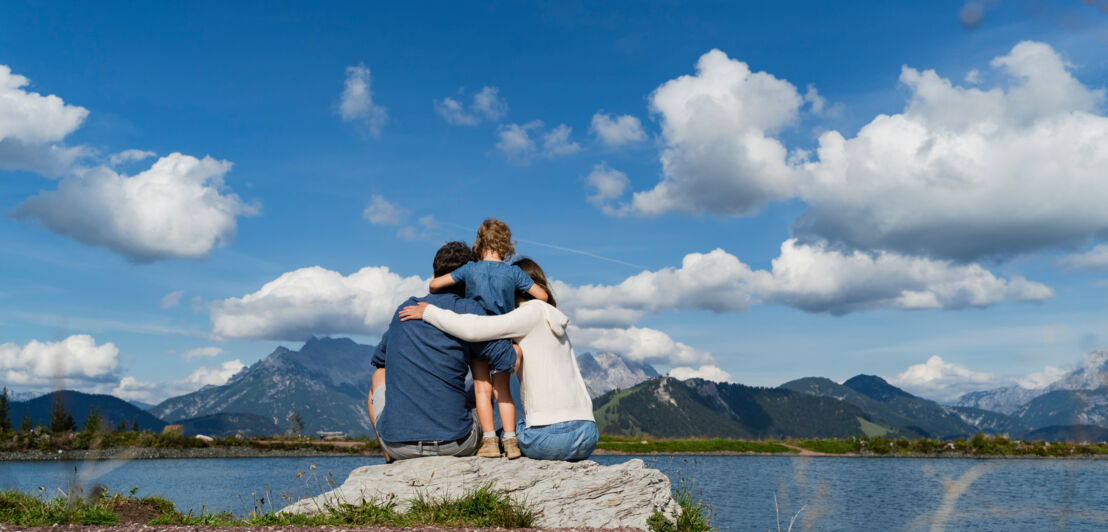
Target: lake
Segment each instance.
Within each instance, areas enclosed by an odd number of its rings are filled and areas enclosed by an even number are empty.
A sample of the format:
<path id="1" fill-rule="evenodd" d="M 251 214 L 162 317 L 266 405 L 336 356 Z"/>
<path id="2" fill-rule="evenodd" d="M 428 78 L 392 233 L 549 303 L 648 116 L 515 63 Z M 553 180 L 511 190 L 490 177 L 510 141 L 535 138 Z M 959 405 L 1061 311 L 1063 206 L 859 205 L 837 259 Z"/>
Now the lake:
<path id="1" fill-rule="evenodd" d="M 783 531 L 791 518 L 802 508 L 793 530 L 999 530 L 1107 530 L 1108 522 L 1108 460 L 1089 460 L 854 458 L 774 456 L 640 457 L 678 483 L 690 478 L 696 492 L 715 509 L 715 524 L 725 531 L 776 531 L 775 495 Z M 381 458 L 367 457 L 144 460 L 124 462 L 0 462 L 0 488 L 53 492 L 70 487 L 78 477 L 84 486 L 99 482 L 113 491 L 126 492 L 137 486 L 139 495 L 159 494 L 173 501 L 183 510 L 231 511 L 239 515 L 249 512 L 260 498 L 281 508 L 283 499 L 314 495 L 327 487 L 328 473 L 339 485 L 355 467 L 384 463 Z M 629 460 L 631 456 L 596 456 L 597 463 L 611 464 Z M 315 465 L 314 477 L 308 467 Z"/>

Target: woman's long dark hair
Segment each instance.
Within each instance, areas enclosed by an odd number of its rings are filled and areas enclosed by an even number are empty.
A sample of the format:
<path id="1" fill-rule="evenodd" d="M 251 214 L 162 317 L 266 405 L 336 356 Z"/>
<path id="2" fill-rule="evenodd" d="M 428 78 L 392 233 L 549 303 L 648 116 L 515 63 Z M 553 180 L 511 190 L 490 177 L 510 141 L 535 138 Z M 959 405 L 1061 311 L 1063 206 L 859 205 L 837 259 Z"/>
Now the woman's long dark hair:
<path id="1" fill-rule="evenodd" d="M 518 267 L 525 273 L 540 287 L 547 292 L 548 298 L 547 303 L 556 307 L 556 302 L 554 294 L 550 287 L 544 272 L 536 262 L 529 258 L 524 257 L 512 263 L 514 266 Z M 528 300 L 535 299 L 529 293 L 522 294 L 523 300 Z"/>

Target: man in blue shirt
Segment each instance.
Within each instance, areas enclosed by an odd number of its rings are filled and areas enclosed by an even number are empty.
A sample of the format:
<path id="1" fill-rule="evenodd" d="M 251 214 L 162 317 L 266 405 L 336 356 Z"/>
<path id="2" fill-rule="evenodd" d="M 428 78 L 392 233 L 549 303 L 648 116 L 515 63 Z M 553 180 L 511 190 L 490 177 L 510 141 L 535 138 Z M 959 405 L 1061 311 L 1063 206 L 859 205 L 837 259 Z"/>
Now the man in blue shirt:
<path id="1" fill-rule="evenodd" d="M 468 406 L 473 394 L 465 386 L 471 358 L 477 357 L 486 360 L 493 371 L 512 371 L 516 362 L 516 352 L 509 340 L 474 343 L 461 341 L 420 320 L 402 321 L 395 315 L 373 356 L 372 363 L 377 368 L 373 377 L 369 401 L 369 413 L 383 451 L 390 460 L 442 455 L 467 456 L 475 453 L 481 434 Z M 477 302 L 461 297 L 463 287 L 459 285 L 448 291 L 419 298 L 408 298 L 397 310 L 423 301 L 459 313 L 487 314 Z M 435 277 L 448 273 L 475 259 L 472 250 L 462 242 L 448 242 L 436 254 L 433 265 Z"/>

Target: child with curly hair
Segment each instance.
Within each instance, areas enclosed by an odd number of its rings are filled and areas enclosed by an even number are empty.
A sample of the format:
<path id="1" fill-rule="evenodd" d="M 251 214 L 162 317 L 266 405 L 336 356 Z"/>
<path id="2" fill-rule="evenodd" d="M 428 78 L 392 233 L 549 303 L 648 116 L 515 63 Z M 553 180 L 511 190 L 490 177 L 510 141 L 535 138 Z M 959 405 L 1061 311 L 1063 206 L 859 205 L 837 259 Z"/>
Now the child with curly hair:
<path id="1" fill-rule="evenodd" d="M 465 297 L 477 301 L 490 315 L 501 315 L 516 309 L 517 294 L 526 294 L 545 302 L 548 298 L 548 293 L 518 267 L 504 262 L 514 255 L 514 244 L 511 240 L 511 231 L 505 222 L 489 217 L 480 225 L 474 245 L 474 251 L 479 260 L 465 264 L 452 272 L 433 279 L 430 284 L 430 292 L 436 292 L 460 282 L 465 285 Z M 483 431 L 482 445 L 476 455 L 483 457 L 500 457 L 500 446 L 494 428 L 492 401 L 496 400 L 504 429 L 503 447 L 508 458 L 512 460 L 521 456 L 515 431 L 516 420 L 514 403 L 510 391 L 510 374 L 501 372 L 490 375 L 487 363 L 474 359 L 472 364 L 477 415 Z"/>

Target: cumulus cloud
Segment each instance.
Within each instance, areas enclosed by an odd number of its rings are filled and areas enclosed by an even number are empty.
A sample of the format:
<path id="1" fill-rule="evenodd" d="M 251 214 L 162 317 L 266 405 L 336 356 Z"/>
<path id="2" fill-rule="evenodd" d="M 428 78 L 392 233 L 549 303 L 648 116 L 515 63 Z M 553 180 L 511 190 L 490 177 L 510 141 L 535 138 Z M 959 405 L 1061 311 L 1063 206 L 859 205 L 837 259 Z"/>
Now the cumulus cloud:
<path id="1" fill-rule="evenodd" d="M 889 252 L 866 253 L 837 251 L 824 244 L 806 245 L 792 238 L 782 244 L 779 256 L 773 260 L 771 270 L 753 270 L 734 256 L 720 249 L 705 253 L 690 253 L 683 258 L 681 267 L 642 272 L 614 285 L 592 285 L 572 286 L 555 281 L 555 290 L 579 324 L 589 326 L 624 326 L 632 324 L 645 314 L 676 310 L 704 310 L 716 312 L 744 312 L 756 301 L 782 304 L 810 312 L 841 314 L 881 308 L 910 310 L 914 309 L 984 307 L 1010 300 L 1035 301 L 1052 297 L 1053 291 L 1044 285 L 1018 277 L 1005 280 L 976 264 L 962 265 L 947 261 L 907 256 Z"/>
<path id="2" fill-rule="evenodd" d="M 667 375 L 680 380 L 686 380 L 695 378 L 718 382 L 729 382 L 733 381 L 732 376 L 727 372 L 714 365 L 703 365 L 698 368 L 684 367 L 676 367 L 671 369 Z"/>
<path id="3" fill-rule="evenodd" d="M 223 385 L 246 366 L 238 359 L 222 363 L 218 368 L 211 368 L 203 367 L 196 370 L 184 379 L 184 383 L 193 385 L 194 389 L 209 385 L 216 386 Z"/>
<path id="4" fill-rule="evenodd" d="M 181 298 L 184 294 L 184 290 L 178 290 L 169 293 L 162 297 L 160 301 L 160 307 L 163 309 L 168 309 L 173 308 L 179 305 Z"/>
<path id="5" fill-rule="evenodd" d="M 542 121 L 536 120 L 521 125 L 513 123 L 501 126 L 498 131 L 498 141 L 495 147 L 502 152 L 508 160 L 514 164 L 528 164 L 536 157 L 540 157 L 552 159 L 573 154 L 580 150 L 580 145 L 570 139 L 572 128 L 564 124 L 560 124 L 554 128 L 545 132 L 541 131 L 544 125 Z M 541 148 L 531 136 L 533 131 L 542 140 Z"/>
<path id="6" fill-rule="evenodd" d="M 850 140 L 833 131 L 819 137 L 818 162 L 803 164 L 813 180 L 800 194 L 810 206 L 793 227 L 798 235 L 839 241 L 858 248 L 880 248 L 966 261 L 993 256 L 999 257 L 1046 248 L 1074 245 L 1108 229 L 1108 213 L 1098 199 L 1108 195 L 1108 183 L 1102 175 L 1108 164 L 1108 118 L 1095 113 L 1105 91 L 1088 89 L 1073 77 L 1058 54 L 1045 44 L 1024 42 L 991 63 L 1011 79 L 1010 87 L 986 90 L 956 86 L 933 72 L 904 67 L 900 79 L 912 94 L 904 113 L 877 117 Z"/>
<path id="7" fill-rule="evenodd" d="M 636 117 L 631 115 L 625 115 L 615 116 L 598 111 L 592 117 L 590 130 L 600 142 L 609 147 L 619 147 L 629 144 L 645 141 L 647 137 L 640 120 Z"/>
<path id="8" fill-rule="evenodd" d="M 593 166 L 592 170 L 586 178 L 586 182 L 589 190 L 587 200 L 592 204 L 600 208 L 608 214 L 613 214 L 626 209 L 622 207 L 615 207 L 611 205 L 612 201 L 621 197 L 630 183 L 629 179 L 624 173 L 609 167 L 605 161 Z"/>
<path id="9" fill-rule="evenodd" d="M 500 97 L 498 87 L 484 86 L 481 91 L 473 95 L 471 104 L 467 107 L 460 101 L 450 97 L 434 101 L 435 110 L 449 123 L 455 125 L 476 125 L 484 121 L 490 121 L 495 122 L 507 114 L 508 106 L 506 100 Z"/>
<path id="10" fill-rule="evenodd" d="M 29 170 L 51 177 L 62 175 L 70 168 L 75 160 L 89 154 L 85 147 L 67 147 L 57 144 L 81 125 L 89 114 L 88 110 L 82 107 L 67 104 L 58 96 L 26 91 L 31 80 L 15 73 L 7 65 L 0 65 L 0 169 L 11 170 Z"/>
<path id="11" fill-rule="evenodd" d="M 205 259 L 213 248 L 224 245 L 234 238 L 238 217 L 256 215 L 259 207 L 242 202 L 238 196 L 224 189 L 223 177 L 231 166 L 230 162 L 173 153 L 158 160 L 150 169 L 133 176 L 122 175 L 102 166 L 83 175 L 63 179 L 56 190 L 42 192 L 18 205 L 15 215 L 18 219 L 36 221 L 51 231 L 86 244 L 105 247 L 141 263 L 173 258 Z"/>
<path id="12" fill-rule="evenodd" d="M 418 218 L 416 225 L 406 226 L 398 230 L 397 236 L 406 240 L 421 240 L 429 238 L 433 230 L 439 227 L 432 214 Z"/>
<path id="13" fill-rule="evenodd" d="M 344 89 L 341 95 L 338 112 L 343 121 L 356 123 L 373 137 L 379 137 L 382 129 L 387 122 L 387 109 L 374 103 L 371 82 L 371 71 L 363 64 L 347 67 Z"/>
<path id="14" fill-rule="evenodd" d="M 12 343 L 0 344 L 0 379 L 9 385 L 23 388 L 42 389 L 57 385 L 64 386 L 78 385 L 115 380 L 119 351 L 112 343 L 97 344 L 90 335 L 73 335 L 59 342 L 44 342 L 33 340 L 22 346 Z"/>
<path id="15" fill-rule="evenodd" d="M 348 276 L 316 266 L 288 272 L 262 286 L 260 290 L 239 298 L 231 298 L 216 302 L 210 307 L 214 335 L 225 338 L 300 341 L 313 335 L 354 334 L 378 335 L 385 330 L 399 304 L 409 297 L 426 294 L 429 280 L 416 276 L 402 277 L 385 267 L 366 267 Z"/>
<path id="16" fill-rule="evenodd" d="M 904 67 L 899 79 L 910 95 L 902 113 L 876 116 L 851 139 L 834 130 L 820 135 L 816 151 L 788 150 L 776 134 L 794 123 L 805 98 L 789 83 L 714 50 L 699 58 L 696 74 L 667 81 L 652 93 L 651 108 L 661 121 L 663 179 L 652 189 L 633 194 L 632 211 L 644 215 L 678 212 L 730 216 L 755 214 L 771 201 L 801 199 L 809 206 L 792 229 L 804 241 L 825 240 L 864 250 L 885 250 L 965 262 L 1078 244 L 1108 230 L 1108 212 L 1099 200 L 1108 195 L 1103 169 L 1108 167 L 1108 118 L 1100 111 L 1106 91 L 1087 87 L 1075 78 L 1062 58 L 1047 44 L 1023 41 L 989 64 L 1005 78 L 995 89 L 959 86 L 931 71 Z M 816 107 L 815 92 L 809 91 L 809 105 Z"/>
<path id="17" fill-rule="evenodd" d="M 634 211 L 643 215 L 656 215 L 668 212 L 707 213 L 718 215 L 747 215 L 755 213 L 771 201 L 790 198 L 794 193 L 801 174 L 787 160 L 787 149 L 771 134 L 795 122 L 804 99 L 792 84 L 764 72 L 752 72 L 747 64 L 730 58 L 720 50 L 712 50 L 701 57 L 696 65 L 697 74 L 679 77 L 658 87 L 651 96 L 651 110 L 661 119 L 662 161 L 663 180 L 651 190 L 635 193 L 632 203 Z"/>
<path id="18" fill-rule="evenodd" d="M 772 271 L 755 277 L 752 286 L 753 292 L 768 300 L 808 311 L 840 314 L 880 308 L 911 310 L 915 309 L 985 307 L 1009 300 L 1038 301 L 1053 297 L 1053 291 L 1045 285 L 1016 276 L 1007 280 L 999 278 L 978 264 L 963 265 L 944 260 L 937 260 L 882 251 L 871 253 L 859 251 L 845 252 L 832 249 L 824 244 L 805 245 L 791 239 L 782 244 L 780 255 L 772 261 Z"/>
<path id="19" fill-rule="evenodd" d="M 1095 271 L 1108 270 L 1108 244 L 1099 244 L 1090 250 L 1082 253 L 1072 254 L 1062 258 L 1060 261 L 1063 266 L 1072 270 L 1084 270 Z"/>
<path id="20" fill-rule="evenodd" d="M 667 334 L 658 330 L 633 326 L 625 328 L 583 328 L 572 326 L 570 333 L 575 346 L 593 350 L 619 353 L 631 360 L 642 362 L 675 365 L 703 364 L 713 362 L 711 354 L 674 340 Z"/>
<path id="21" fill-rule="evenodd" d="M 156 152 L 134 149 L 129 149 L 111 155 L 108 160 L 108 164 L 113 167 L 130 162 L 139 161 L 156 156 Z"/>
<path id="22" fill-rule="evenodd" d="M 217 367 L 211 368 L 205 367 L 199 368 L 183 379 L 167 382 L 156 382 L 140 381 L 132 376 L 124 376 L 108 393 L 125 400 L 138 401 L 150 403 L 157 403 L 169 397 L 181 395 L 192 392 L 209 385 L 216 386 L 223 385 L 232 377 L 247 366 L 237 359 L 225 362 Z"/>
<path id="23" fill-rule="evenodd" d="M 195 348 L 185 351 L 182 355 L 184 359 L 189 360 L 196 358 L 209 358 L 221 355 L 224 352 L 222 348 L 215 346 L 207 346 L 203 347 Z"/>
<path id="24" fill-rule="evenodd" d="M 363 216 L 374 225 L 398 225 L 407 212 L 389 202 L 381 195 L 378 194 L 373 196 L 372 200 L 363 211 Z"/>
<path id="25" fill-rule="evenodd" d="M 953 401 L 965 393 L 979 390 L 995 388 L 1007 384 L 1007 380 L 990 373 L 976 372 L 962 366 L 944 361 L 940 356 L 933 356 L 923 363 L 910 366 L 902 373 L 890 379 L 889 382 L 912 393 L 942 401 Z"/>

